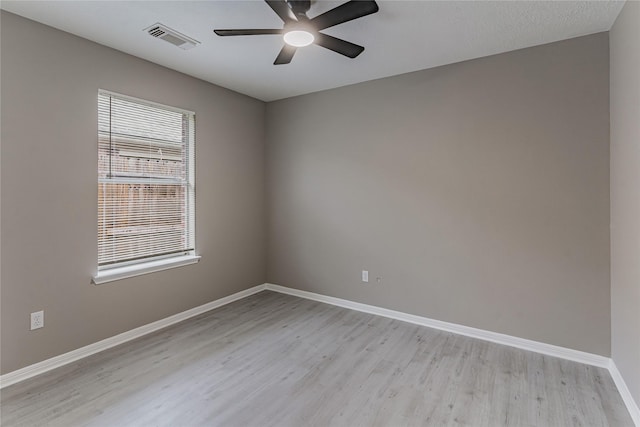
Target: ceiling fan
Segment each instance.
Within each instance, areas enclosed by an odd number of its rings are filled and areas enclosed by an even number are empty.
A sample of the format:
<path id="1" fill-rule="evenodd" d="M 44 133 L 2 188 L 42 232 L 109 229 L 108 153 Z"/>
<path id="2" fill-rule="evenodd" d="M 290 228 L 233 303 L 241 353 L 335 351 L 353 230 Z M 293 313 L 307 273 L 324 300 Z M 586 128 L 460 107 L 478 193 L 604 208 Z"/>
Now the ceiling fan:
<path id="1" fill-rule="evenodd" d="M 309 20 L 306 14 L 311 7 L 311 0 L 264 0 L 284 23 L 283 29 L 217 29 L 213 31 L 219 36 L 266 35 L 282 35 L 285 43 L 275 60 L 274 65 L 286 64 L 290 63 L 298 47 L 308 46 L 313 43 L 353 59 L 364 51 L 364 47 L 320 32 L 321 30 L 374 13 L 380 9 L 374 0 L 351 0 Z"/>

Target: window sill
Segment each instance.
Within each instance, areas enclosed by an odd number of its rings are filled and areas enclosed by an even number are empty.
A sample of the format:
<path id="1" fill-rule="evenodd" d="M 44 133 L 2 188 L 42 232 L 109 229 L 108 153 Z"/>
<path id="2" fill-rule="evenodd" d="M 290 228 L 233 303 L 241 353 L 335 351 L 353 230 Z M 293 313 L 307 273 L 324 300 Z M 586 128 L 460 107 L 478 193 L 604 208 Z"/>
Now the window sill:
<path id="1" fill-rule="evenodd" d="M 109 282 L 132 277 L 169 269 L 192 264 L 199 262 L 201 256 L 191 255 L 165 259 L 139 264 L 113 268 L 108 270 L 102 271 L 92 278 L 93 283 L 97 285 Z"/>

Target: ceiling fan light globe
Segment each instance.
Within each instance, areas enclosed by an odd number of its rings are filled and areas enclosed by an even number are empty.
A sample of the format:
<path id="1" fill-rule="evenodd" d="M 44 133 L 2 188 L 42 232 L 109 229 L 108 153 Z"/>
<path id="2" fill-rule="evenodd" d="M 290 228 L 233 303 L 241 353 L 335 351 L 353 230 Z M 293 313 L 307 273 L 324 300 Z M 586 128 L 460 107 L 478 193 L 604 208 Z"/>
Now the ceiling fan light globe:
<path id="1" fill-rule="evenodd" d="M 292 46 L 297 47 L 302 47 L 307 46 L 313 43 L 315 38 L 312 33 L 302 30 L 292 30 L 285 33 L 283 38 L 285 43 Z"/>

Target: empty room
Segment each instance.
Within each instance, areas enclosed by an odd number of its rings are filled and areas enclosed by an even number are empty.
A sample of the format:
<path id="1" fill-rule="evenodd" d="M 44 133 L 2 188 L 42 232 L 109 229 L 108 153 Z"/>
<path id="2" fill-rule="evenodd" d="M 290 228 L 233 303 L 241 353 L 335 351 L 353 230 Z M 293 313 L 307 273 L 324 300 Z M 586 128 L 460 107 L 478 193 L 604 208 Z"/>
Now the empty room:
<path id="1" fill-rule="evenodd" d="M 107 1 L 2 1 L 0 27 L 0 426 L 16 426 L 640 426 L 640 1 L 397 1 L 385 0 Z"/>

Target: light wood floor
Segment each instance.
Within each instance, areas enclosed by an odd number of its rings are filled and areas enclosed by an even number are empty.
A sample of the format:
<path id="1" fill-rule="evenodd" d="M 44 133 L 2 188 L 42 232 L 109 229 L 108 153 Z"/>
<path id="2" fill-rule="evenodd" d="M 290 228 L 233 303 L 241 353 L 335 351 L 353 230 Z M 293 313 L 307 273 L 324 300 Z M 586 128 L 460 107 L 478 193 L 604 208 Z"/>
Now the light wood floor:
<path id="1" fill-rule="evenodd" d="M 408 425 L 529 426 L 634 426 L 611 378 L 606 370 L 371 315 L 271 292 L 262 292 L 179 324 L 4 389 L 1 394 L 2 426 L 327 426 L 403 426 Z"/>

